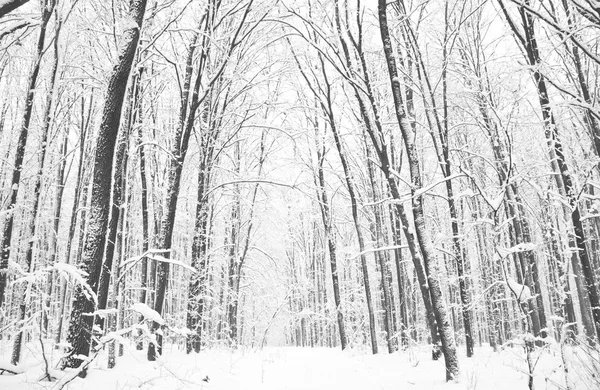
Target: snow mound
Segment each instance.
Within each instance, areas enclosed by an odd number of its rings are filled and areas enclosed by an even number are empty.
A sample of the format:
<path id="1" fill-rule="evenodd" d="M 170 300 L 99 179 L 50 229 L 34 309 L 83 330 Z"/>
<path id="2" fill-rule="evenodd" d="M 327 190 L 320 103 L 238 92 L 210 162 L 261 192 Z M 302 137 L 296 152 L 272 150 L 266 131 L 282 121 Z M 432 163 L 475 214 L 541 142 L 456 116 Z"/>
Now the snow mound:
<path id="1" fill-rule="evenodd" d="M 24 372 L 20 367 L 11 364 L 7 362 L 0 362 L 0 375 L 4 374 L 5 373 L 16 374 L 20 374 Z"/>

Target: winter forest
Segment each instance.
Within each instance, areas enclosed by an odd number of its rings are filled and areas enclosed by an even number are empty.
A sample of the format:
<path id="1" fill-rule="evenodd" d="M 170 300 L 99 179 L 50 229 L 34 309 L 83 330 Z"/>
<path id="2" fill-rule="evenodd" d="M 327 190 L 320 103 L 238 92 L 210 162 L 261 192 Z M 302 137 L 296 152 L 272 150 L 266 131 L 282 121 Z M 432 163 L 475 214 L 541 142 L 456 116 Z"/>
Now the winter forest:
<path id="1" fill-rule="evenodd" d="M 600 2 L 591 0 L 0 0 L 0 389 L 599 389 L 600 381 Z"/>

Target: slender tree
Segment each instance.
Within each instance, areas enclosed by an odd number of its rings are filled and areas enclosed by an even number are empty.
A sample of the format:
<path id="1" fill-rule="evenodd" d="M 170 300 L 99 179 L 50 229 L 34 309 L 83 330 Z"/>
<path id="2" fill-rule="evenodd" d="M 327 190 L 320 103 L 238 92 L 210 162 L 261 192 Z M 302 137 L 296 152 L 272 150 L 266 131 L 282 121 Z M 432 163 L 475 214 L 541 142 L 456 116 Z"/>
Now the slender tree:
<path id="1" fill-rule="evenodd" d="M 393 52 L 388 25 L 387 12 L 387 5 L 385 0 L 378 0 L 378 12 L 381 37 L 391 84 L 395 111 L 402 136 L 408 160 L 411 182 L 412 210 L 417 237 L 423 258 L 423 262 L 430 289 L 433 309 L 435 314 L 441 341 L 446 367 L 446 380 L 452 380 L 458 376 L 458 361 L 454 339 L 442 295 L 439 279 L 434 270 L 437 260 L 425 221 L 423 209 L 423 195 L 415 193 L 423 187 L 416 147 L 404 109 L 402 98 L 400 81 L 397 68 L 395 56 Z"/>
<path id="2" fill-rule="evenodd" d="M 32 210 L 28 225 L 28 230 L 27 234 L 29 238 L 25 256 L 25 263 L 29 272 L 33 272 L 35 267 L 33 255 L 34 249 L 40 202 L 40 198 L 48 141 L 48 137 L 52 120 L 51 115 L 53 107 L 53 100 L 55 93 L 54 87 L 57 76 L 58 64 L 58 43 L 60 28 L 60 22 L 57 17 L 56 23 L 54 41 L 54 59 L 51 71 L 49 86 L 46 99 L 46 103 L 43 126 L 41 134 L 39 156 L 38 170 L 34 181 Z M 19 320 L 24 322 L 26 314 L 26 308 L 29 303 L 31 287 L 26 281 L 22 284 L 20 294 L 22 298 L 19 308 Z M 23 336 L 23 331 L 19 331 L 15 339 L 11 361 L 15 364 L 19 363 Z M 57 4 L 57 0 L 49 2 L 45 2 L 42 17 L 47 24 Z"/>
<path id="3" fill-rule="evenodd" d="M 11 244 L 13 233 L 15 210 L 19 193 L 24 156 L 29 134 L 35 94 L 39 74 L 44 50 L 46 32 L 55 4 L 55 0 L 45 0 L 42 5 L 42 21 L 36 47 L 36 56 L 29 76 L 21 129 L 17 143 L 15 152 L 9 201 L 6 207 L 7 214 L 3 230 L 0 259 L 0 309 L 4 303 L 7 284 L 7 276 L 8 264 L 11 254 Z"/>
<path id="4" fill-rule="evenodd" d="M 228 41 L 228 46 L 210 79 L 206 73 L 209 63 L 209 58 L 215 26 L 222 1 L 212 0 L 206 5 L 206 10 L 201 19 L 199 32 L 193 37 L 189 47 L 186 63 L 186 70 L 182 92 L 180 110 L 177 127 L 173 141 L 173 146 L 167 169 L 167 193 L 165 203 L 165 214 L 163 215 L 157 240 L 158 249 L 170 250 L 172 246 L 173 232 L 183 166 L 188 149 L 190 136 L 196 120 L 196 113 L 207 97 L 213 84 L 221 77 L 233 51 L 248 37 L 249 32 L 242 32 L 254 0 L 250 0 L 244 8 L 240 22 Z M 157 283 L 154 309 L 160 314 L 162 314 L 170 270 L 169 263 L 164 261 L 157 266 Z M 162 336 L 158 335 L 156 344 L 150 343 L 148 349 L 148 360 L 155 360 L 157 355 L 162 352 Z M 196 72 L 196 76 L 193 86 L 192 81 L 194 71 L 194 55 L 197 47 L 201 50 Z M 154 321 L 153 328 L 154 332 L 158 329 L 159 324 Z"/>

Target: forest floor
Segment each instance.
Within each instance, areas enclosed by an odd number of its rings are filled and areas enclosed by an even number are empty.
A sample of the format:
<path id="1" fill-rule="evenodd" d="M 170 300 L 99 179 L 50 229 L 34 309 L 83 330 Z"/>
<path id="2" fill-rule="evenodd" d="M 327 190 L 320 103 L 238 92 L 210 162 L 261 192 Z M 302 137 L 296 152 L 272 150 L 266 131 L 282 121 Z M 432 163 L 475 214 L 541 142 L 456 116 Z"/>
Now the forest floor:
<path id="1" fill-rule="evenodd" d="M 527 365 L 523 348 L 517 345 L 494 353 L 490 347 L 477 347 L 473 358 L 460 357 L 461 375 L 457 381 L 445 382 L 443 359 L 432 361 L 429 347 L 416 347 L 390 355 L 386 353 L 372 355 L 362 349 L 345 351 L 325 348 L 265 348 L 261 350 L 249 349 L 214 349 L 188 355 L 175 346 L 168 346 L 162 359 L 156 362 L 147 362 L 144 351 L 138 351 L 132 346 L 125 348 L 124 356 L 118 359 L 116 368 L 108 370 L 106 356 L 103 351 L 92 364 L 86 379 L 77 378 L 67 384 L 64 389 L 104 390 L 109 389 L 275 389 L 409 389 L 414 390 L 437 389 L 468 390 L 481 389 L 527 389 Z M 29 389 L 60 389 L 62 382 L 38 381 L 43 376 L 45 364 L 39 347 L 32 343 L 25 348 L 25 363 L 20 367 L 23 372 L 17 375 L 5 374 L 0 376 L 0 389 L 12 390 Z M 534 389 L 566 389 L 559 346 L 555 345 L 535 354 Z M 586 372 L 587 368 L 572 365 L 569 379 L 571 389 L 596 389 Z M 2 342 L 0 346 L 0 367 L 6 367 L 10 354 L 10 345 Z M 50 361 L 56 363 L 60 353 L 50 351 Z M 576 353 L 569 351 L 570 361 L 576 361 Z M 53 374 L 65 376 L 65 372 L 50 370 Z M 203 381 L 208 375 L 209 381 Z"/>

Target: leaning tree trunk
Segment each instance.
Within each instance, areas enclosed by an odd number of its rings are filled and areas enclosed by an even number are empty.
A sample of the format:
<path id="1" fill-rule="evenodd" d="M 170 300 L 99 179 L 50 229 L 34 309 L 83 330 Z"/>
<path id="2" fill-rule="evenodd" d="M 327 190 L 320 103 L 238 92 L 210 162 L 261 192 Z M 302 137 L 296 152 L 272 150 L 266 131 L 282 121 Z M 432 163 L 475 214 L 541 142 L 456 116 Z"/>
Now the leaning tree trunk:
<path id="1" fill-rule="evenodd" d="M 125 181 L 126 169 L 128 158 L 128 152 L 132 126 L 134 125 L 132 115 L 133 108 L 137 99 L 139 90 L 139 74 L 136 74 L 132 79 L 128 94 L 125 112 L 124 110 L 123 121 L 118 137 L 114 159 L 113 170 L 113 186 L 111 208 L 105 251 L 105 259 L 103 263 L 99 283 L 97 309 L 102 310 L 106 308 L 109 292 L 109 287 L 115 254 L 115 246 L 119 222 L 122 212 L 122 207 L 125 200 L 123 185 Z M 104 320 L 97 316 L 97 322 L 100 328 L 104 331 Z"/>
<path id="2" fill-rule="evenodd" d="M 81 356 L 85 356 L 89 354 L 94 315 L 89 315 L 94 312 L 97 303 L 95 297 L 98 287 L 106 241 L 107 227 L 111 204 L 111 191 L 112 169 L 115 146 L 121 118 L 121 111 L 131 68 L 135 56 L 147 0 L 130 0 L 130 16 L 134 23 L 123 33 L 123 41 L 118 61 L 113 70 L 109 81 L 100 128 L 97 138 L 92 185 L 91 204 L 89 228 L 85 238 L 85 245 L 83 255 L 80 263 L 81 269 L 88 273 L 84 278 L 87 286 L 77 285 L 75 289 L 75 298 L 72 309 L 68 337 L 68 341 L 72 347 L 62 367 L 79 367 L 82 362 Z"/>
<path id="3" fill-rule="evenodd" d="M 429 233 L 425 221 L 422 196 L 415 193 L 422 188 L 422 181 L 416 147 L 413 139 L 413 135 L 409 133 L 410 127 L 405 114 L 402 99 L 400 81 L 392 48 L 387 19 L 386 0 L 378 0 L 378 11 L 381 37 L 387 64 L 394 101 L 396 115 L 403 138 L 408 160 L 411 180 L 412 207 L 416 234 L 423 258 L 423 263 L 429 284 L 433 309 L 438 327 L 446 366 L 446 379 L 451 380 L 457 377 L 459 369 L 453 332 L 449 322 L 439 280 L 434 269 L 437 261 Z"/>
<path id="4" fill-rule="evenodd" d="M 11 12 L 21 6 L 29 2 L 29 0 L 0 0 L 0 18 Z"/>

